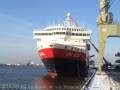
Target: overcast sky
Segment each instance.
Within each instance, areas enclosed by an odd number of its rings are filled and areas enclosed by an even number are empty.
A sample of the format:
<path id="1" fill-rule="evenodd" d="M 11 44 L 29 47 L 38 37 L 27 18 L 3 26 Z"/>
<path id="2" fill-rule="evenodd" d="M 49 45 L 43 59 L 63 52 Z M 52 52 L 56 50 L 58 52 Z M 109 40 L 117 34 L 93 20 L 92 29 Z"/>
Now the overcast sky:
<path id="1" fill-rule="evenodd" d="M 40 63 L 40 61 L 37 55 L 36 48 L 36 43 L 33 39 L 32 32 L 34 28 L 39 27 L 44 27 L 50 24 L 57 23 L 61 23 L 65 20 L 66 16 L 67 13 L 70 12 L 74 19 L 79 25 L 84 26 L 85 26 L 93 31 L 92 40 L 95 44 L 97 47 L 98 45 L 98 36 L 96 20 L 97 16 L 99 13 L 99 7 L 98 9 L 99 0 L 0 0 L 0 63 L 25 63 L 29 61 L 30 60 L 36 62 L 36 63 Z M 118 51 L 120 51 L 120 41 L 119 37 L 114 39 L 109 39 L 106 47 L 106 57 L 111 59 L 111 55 L 115 54 Z M 120 18 L 120 12 L 119 8 L 120 4 L 119 0 L 116 0 L 112 6 L 110 10 L 113 11 L 115 19 L 117 22 Z M 95 54 L 93 50 L 91 54 Z"/>

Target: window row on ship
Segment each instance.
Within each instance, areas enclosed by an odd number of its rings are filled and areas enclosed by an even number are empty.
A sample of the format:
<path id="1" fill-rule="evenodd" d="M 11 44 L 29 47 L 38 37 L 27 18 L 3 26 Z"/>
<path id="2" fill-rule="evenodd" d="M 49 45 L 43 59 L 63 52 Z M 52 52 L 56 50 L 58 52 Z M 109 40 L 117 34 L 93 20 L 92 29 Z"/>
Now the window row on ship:
<path id="1" fill-rule="evenodd" d="M 50 31 L 53 30 L 63 30 L 76 31 L 83 31 L 87 29 L 83 28 L 77 28 L 79 29 L 71 28 L 53 28 L 49 29 L 45 29 L 49 31 L 50 29 Z"/>
<path id="2" fill-rule="evenodd" d="M 52 33 L 35 33 L 35 35 L 66 35 L 79 36 L 90 36 L 90 34 L 88 33 L 77 33 L 65 32 L 56 32 Z"/>

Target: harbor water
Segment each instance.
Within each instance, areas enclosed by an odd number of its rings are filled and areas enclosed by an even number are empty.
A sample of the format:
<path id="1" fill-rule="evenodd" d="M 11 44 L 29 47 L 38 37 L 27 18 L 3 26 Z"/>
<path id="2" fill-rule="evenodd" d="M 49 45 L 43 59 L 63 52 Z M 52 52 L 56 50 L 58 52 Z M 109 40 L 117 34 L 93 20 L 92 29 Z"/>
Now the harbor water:
<path id="1" fill-rule="evenodd" d="M 52 78 L 46 74 L 48 73 L 47 72 L 45 68 L 44 67 L 36 66 L 0 66 L 0 90 L 80 90 L 87 79 L 91 76 L 94 71 L 91 70 L 89 73 L 88 77 L 84 78 L 80 77 L 82 78 L 65 77 L 63 78 L 55 77 L 57 78 Z"/>

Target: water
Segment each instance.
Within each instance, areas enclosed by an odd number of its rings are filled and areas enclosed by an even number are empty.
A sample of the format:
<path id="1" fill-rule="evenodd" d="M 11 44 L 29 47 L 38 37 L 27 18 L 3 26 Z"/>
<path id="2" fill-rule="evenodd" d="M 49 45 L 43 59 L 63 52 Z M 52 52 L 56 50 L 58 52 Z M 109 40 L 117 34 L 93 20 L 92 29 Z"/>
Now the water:
<path id="1" fill-rule="evenodd" d="M 51 78 L 51 77 L 47 75 L 47 72 L 45 68 L 38 66 L 18 66 L 12 67 L 4 66 L 0 66 L 0 90 L 80 90 L 82 86 L 85 82 L 86 79 L 84 78 L 73 78 L 69 77 L 61 78 L 57 77 L 55 78 Z"/>

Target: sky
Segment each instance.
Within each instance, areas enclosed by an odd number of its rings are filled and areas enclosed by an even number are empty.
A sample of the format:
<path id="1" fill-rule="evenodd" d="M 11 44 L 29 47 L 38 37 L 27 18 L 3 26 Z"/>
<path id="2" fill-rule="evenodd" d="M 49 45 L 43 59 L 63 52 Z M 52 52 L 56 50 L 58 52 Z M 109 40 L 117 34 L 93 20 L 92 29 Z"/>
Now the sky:
<path id="1" fill-rule="evenodd" d="M 41 62 L 38 57 L 36 50 L 36 42 L 33 38 L 32 32 L 34 28 L 38 27 L 41 28 L 51 24 L 58 23 L 62 23 L 65 19 L 68 12 L 73 16 L 75 22 L 77 22 L 80 26 L 84 26 L 88 28 L 93 32 L 92 37 L 92 41 L 98 48 L 98 33 L 96 19 L 99 13 L 99 0 L 0 0 L 0 63 L 22 63 L 22 64 L 26 63 L 30 60 L 36 62 L 34 63 L 39 63 Z M 119 38 L 116 38 L 112 39 L 108 39 L 107 41 L 105 52 L 105 56 L 113 61 L 114 57 L 114 54 L 118 51 L 120 51 L 120 40 Z M 110 10 L 111 11 L 113 12 L 116 21 L 119 21 L 120 17 L 120 13 L 119 8 L 120 4 L 119 0 L 115 0 Z M 94 54 L 97 55 L 93 49 L 90 54 Z"/>

